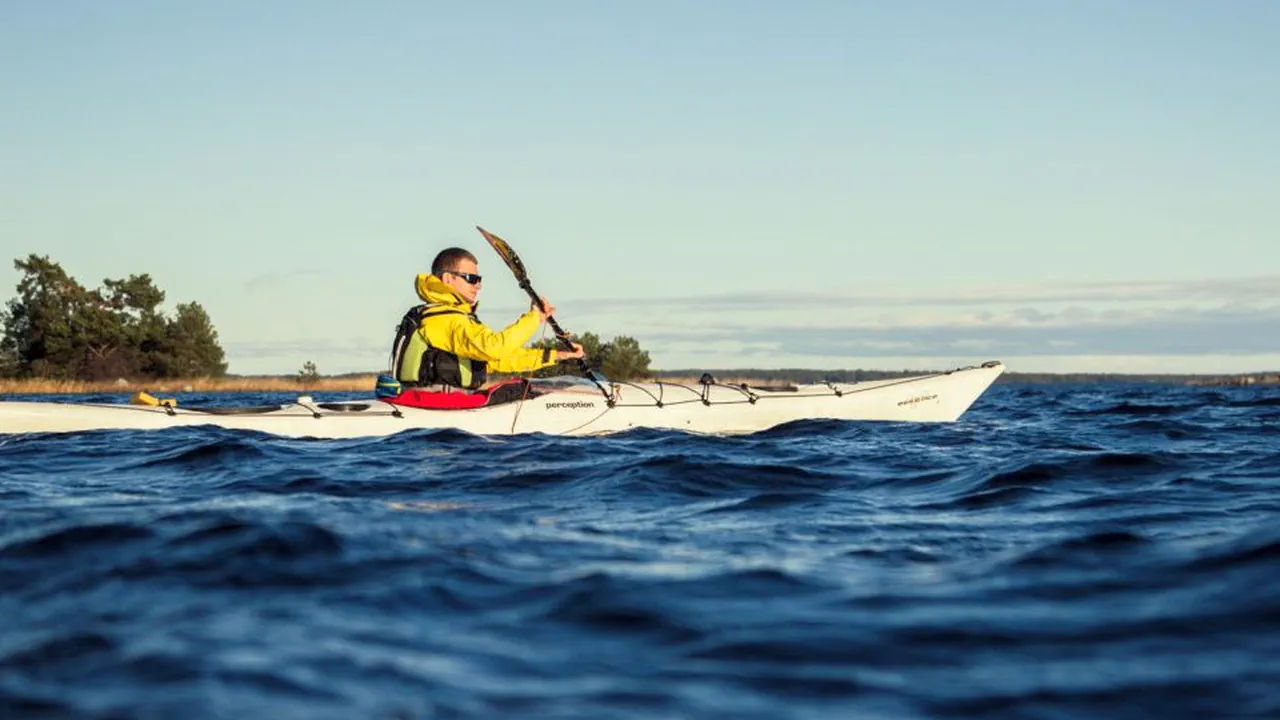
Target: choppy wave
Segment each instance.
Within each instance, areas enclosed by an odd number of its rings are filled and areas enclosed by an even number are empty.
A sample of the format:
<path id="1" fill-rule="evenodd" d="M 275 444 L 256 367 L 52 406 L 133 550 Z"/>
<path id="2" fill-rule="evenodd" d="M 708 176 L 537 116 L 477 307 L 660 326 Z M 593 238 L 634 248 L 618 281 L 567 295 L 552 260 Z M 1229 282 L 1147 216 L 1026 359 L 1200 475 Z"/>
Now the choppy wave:
<path id="1" fill-rule="evenodd" d="M 997 386 L 953 426 L 803 421 L 751 436 L 724 438 L 645 430 L 606 438 L 481 438 L 455 432 L 413 431 L 389 438 L 333 441 L 292 440 L 208 428 L 0 437 L 0 717 L 693 717 L 778 718 L 859 717 L 1278 717 L 1280 709 L 1280 395 L 1265 388 Z"/>

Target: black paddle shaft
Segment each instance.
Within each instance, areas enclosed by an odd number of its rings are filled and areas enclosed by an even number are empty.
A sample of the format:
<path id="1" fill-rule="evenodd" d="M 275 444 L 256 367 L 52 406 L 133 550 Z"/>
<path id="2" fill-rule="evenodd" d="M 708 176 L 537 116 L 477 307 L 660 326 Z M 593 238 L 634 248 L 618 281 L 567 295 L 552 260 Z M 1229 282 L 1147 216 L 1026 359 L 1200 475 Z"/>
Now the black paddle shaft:
<path id="1" fill-rule="evenodd" d="M 525 290 L 535 305 L 544 312 L 548 309 L 543 304 L 541 298 L 533 288 L 523 264 L 518 256 L 506 241 L 476 225 L 477 229 L 509 267 L 515 276 L 520 287 Z M 570 351 L 574 350 L 573 344 L 568 333 L 563 330 L 553 316 L 547 314 L 546 319 L 558 339 L 565 348 Z M 584 358 L 580 357 L 576 359 L 580 368 L 588 378 L 595 375 Z"/>

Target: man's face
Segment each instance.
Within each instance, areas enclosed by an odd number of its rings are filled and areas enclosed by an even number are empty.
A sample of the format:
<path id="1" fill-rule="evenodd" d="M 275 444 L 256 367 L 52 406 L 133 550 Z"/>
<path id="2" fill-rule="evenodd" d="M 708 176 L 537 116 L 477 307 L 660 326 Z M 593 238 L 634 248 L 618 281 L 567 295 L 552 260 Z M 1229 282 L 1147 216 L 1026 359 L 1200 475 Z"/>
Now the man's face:
<path id="1" fill-rule="evenodd" d="M 444 271 L 441 279 L 470 304 L 474 304 L 481 287 L 481 282 L 476 262 L 467 259 L 463 259 L 458 261 L 452 270 Z M 474 280 L 474 284 L 467 279 Z"/>

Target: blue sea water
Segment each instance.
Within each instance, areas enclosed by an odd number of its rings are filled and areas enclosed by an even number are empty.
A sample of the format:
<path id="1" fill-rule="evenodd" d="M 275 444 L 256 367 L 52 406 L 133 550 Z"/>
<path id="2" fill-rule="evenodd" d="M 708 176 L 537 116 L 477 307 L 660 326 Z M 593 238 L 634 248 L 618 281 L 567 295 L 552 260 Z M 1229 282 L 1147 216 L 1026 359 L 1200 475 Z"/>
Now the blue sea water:
<path id="1" fill-rule="evenodd" d="M 0 437 L 0 717 L 205 718 L 1096 718 L 1276 718 L 1280 705 L 1280 389 L 1141 385 L 1033 386 L 998 384 L 955 425 L 920 425 L 809 421 L 739 438 L 642 431 L 603 438 L 482 438 L 455 432 L 410 432 L 382 440 L 293 440 L 206 428 Z"/>

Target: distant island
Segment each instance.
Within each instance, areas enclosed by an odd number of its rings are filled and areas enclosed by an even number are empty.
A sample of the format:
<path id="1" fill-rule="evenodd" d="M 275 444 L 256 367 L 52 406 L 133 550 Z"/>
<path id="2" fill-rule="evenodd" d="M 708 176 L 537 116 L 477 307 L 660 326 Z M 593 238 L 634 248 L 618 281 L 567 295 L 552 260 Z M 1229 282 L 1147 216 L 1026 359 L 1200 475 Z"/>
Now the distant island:
<path id="1" fill-rule="evenodd" d="M 1007 371 L 995 383 L 1000 384 L 1128 384 L 1145 383 L 1202 386 L 1243 386 L 1280 384 L 1280 371 L 1271 371 L 1241 374 L 1153 374 L 1131 373 L 1041 373 Z M 654 371 L 652 377 L 662 380 L 695 380 L 707 371 L 720 382 L 765 381 L 798 383 L 853 382 L 899 378 L 936 372 L 927 370 L 863 370 L 763 369 L 743 368 L 735 369 L 702 371 L 693 369 Z"/>

